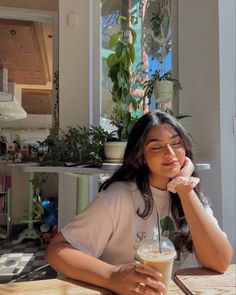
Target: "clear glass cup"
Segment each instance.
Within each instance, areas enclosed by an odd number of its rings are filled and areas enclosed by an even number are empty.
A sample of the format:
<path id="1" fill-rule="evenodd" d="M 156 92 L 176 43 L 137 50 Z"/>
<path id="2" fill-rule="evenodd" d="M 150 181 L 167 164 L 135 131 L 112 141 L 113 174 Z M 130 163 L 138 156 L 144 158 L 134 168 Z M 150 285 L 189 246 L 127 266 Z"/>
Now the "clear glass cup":
<path id="1" fill-rule="evenodd" d="M 154 239 L 148 240 L 148 239 L 141 241 L 136 254 L 135 259 L 144 264 L 152 267 L 158 270 L 162 275 L 162 279 L 159 280 L 165 285 L 165 290 L 164 294 L 168 294 L 168 288 L 170 284 L 172 273 L 174 259 L 176 258 L 176 253 L 175 248 L 172 242 L 168 239 L 164 237 L 161 237 L 160 242 L 158 239 Z"/>

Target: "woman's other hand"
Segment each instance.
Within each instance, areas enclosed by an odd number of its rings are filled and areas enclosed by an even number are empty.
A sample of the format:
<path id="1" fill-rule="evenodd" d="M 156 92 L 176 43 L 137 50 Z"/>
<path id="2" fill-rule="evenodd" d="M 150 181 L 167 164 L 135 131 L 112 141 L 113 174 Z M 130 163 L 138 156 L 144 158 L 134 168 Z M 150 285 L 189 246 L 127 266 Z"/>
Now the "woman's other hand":
<path id="1" fill-rule="evenodd" d="M 177 175 L 174 177 L 179 177 L 181 176 L 186 177 L 190 177 L 192 174 L 195 168 L 191 160 L 187 157 L 185 157 L 185 160 L 183 165 L 181 169 Z"/>
<path id="2" fill-rule="evenodd" d="M 191 160 L 187 157 L 185 157 L 184 163 L 181 169 L 178 174 L 174 177 L 173 177 L 171 182 L 169 184 L 169 190 L 173 192 L 178 192 L 176 193 L 181 194 L 181 192 L 190 192 L 196 185 L 194 182 L 190 181 L 186 181 L 189 177 L 190 178 L 195 168 Z M 177 178 L 183 178 L 183 180 L 173 184 L 172 185 L 173 181 L 181 180 Z M 187 179 L 185 180 L 184 179 L 185 177 Z"/>
<path id="3" fill-rule="evenodd" d="M 129 264 L 118 265 L 115 270 L 111 277 L 111 284 L 112 282 L 111 290 L 121 295 L 125 294 L 127 295 L 136 294 L 155 295 L 162 294 L 165 288 L 164 284 L 160 282 L 162 275 L 155 269 L 141 263 L 131 263 Z"/>

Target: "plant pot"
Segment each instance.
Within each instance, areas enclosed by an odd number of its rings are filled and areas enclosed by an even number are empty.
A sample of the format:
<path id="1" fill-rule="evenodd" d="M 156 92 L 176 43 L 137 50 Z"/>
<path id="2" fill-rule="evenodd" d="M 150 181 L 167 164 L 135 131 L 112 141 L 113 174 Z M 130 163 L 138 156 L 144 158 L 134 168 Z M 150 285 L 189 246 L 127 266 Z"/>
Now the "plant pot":
<path id="1" fill-rule="evenodd" d="M 127 142 L 117 141 L 111 141 L 109 142 L 105 142 L 104 147 L 104 152 L 106 157 L 106 161 L 108 162 L 112 162 L 116 163 L 117 162 L 121 162 L 123 158 L 124 153 Z"/>
<path id="2" fill-rule="evenodd" d="M 157 82 L 154 87 L 154 93 L 156 98 L 156 102 L 161 103 L 166 103 L 172 101 L 174 94 L 174 84 L 172 81 L 166 80 L 160 80 L 162 81 L 157 81 Z"/>

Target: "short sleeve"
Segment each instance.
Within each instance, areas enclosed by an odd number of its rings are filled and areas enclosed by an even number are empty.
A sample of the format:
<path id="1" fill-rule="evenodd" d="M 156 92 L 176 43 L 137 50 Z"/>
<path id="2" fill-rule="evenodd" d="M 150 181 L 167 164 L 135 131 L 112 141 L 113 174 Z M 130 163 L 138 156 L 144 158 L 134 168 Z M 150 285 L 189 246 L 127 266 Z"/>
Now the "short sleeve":
<path id="1" fill-rule="evenodd" d="M 64 227 L 63 227 L 61 231 L 65 239 L 75 248 L 85 253 L 98 258 L 102 255 L 103 251 L 107 244 L 112 234 L 113 230 L 113 222 L 112 217 L 107 209 L 101 196 L 98 195 L 96 199 L 92 202 L 89 205 L 81 214 L 75 217 L 73 221 Z"/>

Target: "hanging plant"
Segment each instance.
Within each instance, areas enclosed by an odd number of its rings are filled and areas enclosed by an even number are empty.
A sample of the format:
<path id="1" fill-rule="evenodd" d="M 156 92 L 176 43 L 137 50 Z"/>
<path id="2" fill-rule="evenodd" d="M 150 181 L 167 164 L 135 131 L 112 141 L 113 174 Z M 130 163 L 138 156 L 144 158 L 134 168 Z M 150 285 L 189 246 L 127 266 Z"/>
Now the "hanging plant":
<path id="1" fill-rule="evenodd" d="M 170 28 L 171 17 L 170 8 L 170 2 L 168 1 L 169 0 L 165 1 L 162 0 L 157 2 L 157 10 L 153 13 L 153 17 L 150 19 L 151 27 L 153 34 L 154 38 L 158 40 L 160 39 L 167 38 Z"/>
<path id="2" fill-rule="evenodd" d="M 167 56 L 170 51 L 171 47 L 171 5 L 170 0 L 158 0 L 160 1 L 149 2 L 147 6 L 145 17 L 145 26 L 144 33 L 145 45 L 145 49 L 148 55 L 154 59 L 156 59 L 160 62 L 163 62 L 164 58 Z"/>
<path id="3" fill-rule="evenodd" d="M 56 71 L 54 74 L 54 79 L 53 81 L 55 89 L 55 98 L 53 110 L 53 118 L 52 123 L 51 134 L 53 134 L 57 135 L 59 131 L 59 71 Z"/>

